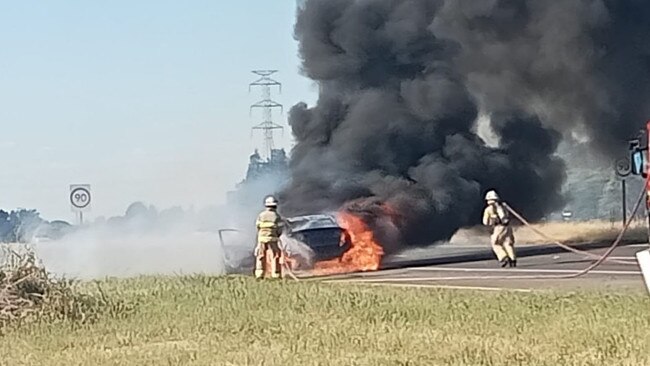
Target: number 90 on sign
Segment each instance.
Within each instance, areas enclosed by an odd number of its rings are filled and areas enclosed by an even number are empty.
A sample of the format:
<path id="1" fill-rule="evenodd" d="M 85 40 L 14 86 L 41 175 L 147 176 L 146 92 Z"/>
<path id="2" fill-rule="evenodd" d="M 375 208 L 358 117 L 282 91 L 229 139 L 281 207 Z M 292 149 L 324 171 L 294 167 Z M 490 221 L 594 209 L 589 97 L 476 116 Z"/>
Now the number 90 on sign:
<path id="1" fill-rule="evenodd" d="M 70 201 L 72 205 L 76 208 L 82 209 L 88 207 L 90 203 L 91 199 L 90 193 L 88 189 L 84 188 L 75 188 L 70 194 Z"/>

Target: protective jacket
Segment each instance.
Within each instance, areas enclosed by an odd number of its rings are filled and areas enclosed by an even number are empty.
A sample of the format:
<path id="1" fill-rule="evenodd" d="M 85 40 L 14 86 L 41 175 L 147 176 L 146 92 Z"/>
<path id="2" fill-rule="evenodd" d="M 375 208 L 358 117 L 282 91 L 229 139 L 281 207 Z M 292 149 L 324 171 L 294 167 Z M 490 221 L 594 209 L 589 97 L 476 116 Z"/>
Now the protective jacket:
<path id="1" fill-rule="evenodd" d="M 258 233 L 258 243 L 264 243 L 274 242 L 278 241 L 283 231 L 283 224 L 281 216 L 273 209 L 266 209 L 259 214 L 256 222 L 256 226 Z"/>
<path id="2" fill-rule="evenodd" d="M 507 211 L 503 205 L 499 203 L 494 203 L 487 206 L 484 211 L 483 216 L 483 225 L 490 226 L 505 226 L 509 224 L 510 219 Z"/>

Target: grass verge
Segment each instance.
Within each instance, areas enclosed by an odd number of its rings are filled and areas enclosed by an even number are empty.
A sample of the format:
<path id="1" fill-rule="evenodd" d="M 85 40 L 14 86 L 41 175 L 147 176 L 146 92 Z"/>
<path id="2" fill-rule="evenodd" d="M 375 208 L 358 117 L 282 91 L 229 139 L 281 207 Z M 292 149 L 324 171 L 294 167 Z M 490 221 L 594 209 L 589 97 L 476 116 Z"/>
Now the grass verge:
<path id="1" fill-rule="evenodd" d="M 7 328 L 0 340 L 0 364 L 9 365 L 324 365 L 650 365 L 650 298 L 638 295 L 606 295 L 595 293 L 565 294 L 541 294 L 483 293 L 427 289 L 375 288 L 308 282 L 256 282 L 250 278 L 193 276 L 174 278 L 144 278 L 104 281 L 101 286 L 108 297 L 120 296 L 123 301 L 140 303 L 130 315 L 122 317 L 105 314 L 92 324 L 82 324 L 69 321 L 61 324 L 37 323 Z M 95 287 L 88 283 L 88 291 Z"/>

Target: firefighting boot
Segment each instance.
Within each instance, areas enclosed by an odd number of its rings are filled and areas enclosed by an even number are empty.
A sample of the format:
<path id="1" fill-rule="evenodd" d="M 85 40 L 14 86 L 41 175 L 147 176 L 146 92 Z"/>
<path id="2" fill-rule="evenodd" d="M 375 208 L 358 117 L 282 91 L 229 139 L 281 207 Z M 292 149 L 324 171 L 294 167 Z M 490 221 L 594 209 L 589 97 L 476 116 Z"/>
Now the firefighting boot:
<path id="1" fill-rule="evenodd" d="M 507 257 L 505 258 L 500 261 L 502 269 L 503 268 L 504 268 L 509 265 L 509 260 Z"/>
<path id="2" fill-rule="evenodd" d="M 509 262 L 509 267 L 516 267 L 517 265 L 517 260 L 515 259 L 510 259 Z"/>
<path id="3" fill-rule="evenodd" d="M 282 266 L 281 259 L 278 257 L 274 257 L 272 262 L 271 265 L 271 278 L 274 279 L 282 279 Z"/>
<path id="4" fill-rule="evenodd" d="M 257 259 L 256 262 L 255 266 L 254 275 L 257 280 L 260 280 L 264 278 L 265 271 L 266 267 L 264 261 L 264 259 Z"/>

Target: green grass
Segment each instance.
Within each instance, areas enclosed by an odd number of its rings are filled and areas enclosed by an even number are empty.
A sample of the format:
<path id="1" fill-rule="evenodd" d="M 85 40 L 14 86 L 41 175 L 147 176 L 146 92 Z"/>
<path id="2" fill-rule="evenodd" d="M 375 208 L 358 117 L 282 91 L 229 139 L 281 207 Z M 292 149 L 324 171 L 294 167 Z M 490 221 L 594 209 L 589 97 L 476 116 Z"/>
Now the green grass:
<path id="1" fill-rule="evenodd" d="M 0 339 L 0 365 L 318 365 L 650 365 L 650 297 L 638 295 L 606 295 L 594 293 L 566 294 L 547 294 L 482 293 L 467 291 L 367 287 L 309 282 L 256 282 L 248 278 L 234 277 L 223 278 L 198 276 L 175 278 L 144 278 L 102 282 L 107 298 L 121 298 L 132 309 L 129 313 L 105 312 L 92 325 L 70 321 L 22 325 L 5 328 Z M 84 290 L 96 291 L 94 286 L 86 284 Z"/>

